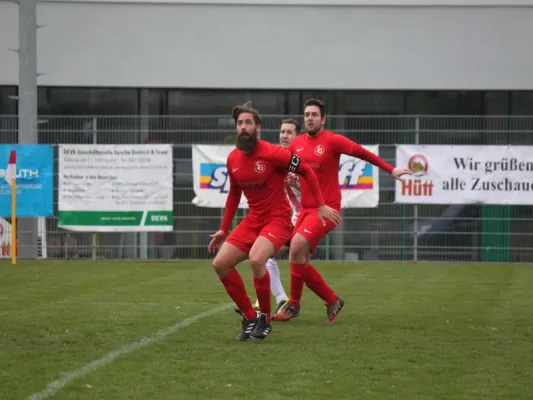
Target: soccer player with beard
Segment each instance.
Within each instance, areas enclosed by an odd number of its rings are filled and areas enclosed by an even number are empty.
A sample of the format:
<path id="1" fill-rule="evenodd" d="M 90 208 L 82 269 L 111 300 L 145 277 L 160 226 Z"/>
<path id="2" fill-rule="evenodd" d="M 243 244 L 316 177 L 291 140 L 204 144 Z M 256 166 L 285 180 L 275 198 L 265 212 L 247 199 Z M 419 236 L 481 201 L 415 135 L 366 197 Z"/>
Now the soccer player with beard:
<path id="1" fill-rule="evenodd" d="M 270 277 L 271 292 L 275 296 L 277 305 L 274 314 L 276 314 L 285 307 L 289 300 L 282 283 L 278 264 L 274 256 L 266 262 L 266 267 Z M 296 173 L 288 172 L 286 179 L 286 185 L 285 189 L 287 194 L 292 211 L 291 221 L 294 227 L 296 222 L 298 215 L 301 210 L 301 197 L 299 177 Z M 298 122 L 292 119 L 287 119 L 282 121 L 280 129 L 280 146 L 287 149 L 296 136 L 300 133 L 300 126 Z M 254 308 L 259 312 L 259 303 L 258 300 L 254 303 Z M 281 247 L 282 250 L 288 249 L 289 242 L 285 245 Z M 243 314 L 237 307 L 235 310 L 238 314 Z"/>
<path id="2" fill-rule="evenodd" d="M 304 105 L 304 120 L 307 132 L 297 137 L 289 146 L 289 150 L 312 167 L 318 177 L 321 190 L 325 197 L 327 205 L 340 212 L 341 198 L 341 192 L 338 180 L 338 172 L 341 153 L 369 162 L 386 171 L 397 179 L 404 175 L 413 173 L 409 169 L 401 168 L 395 168 L 373 153 L 345 137 L 335 133 L 324 130 L 326 118 L 326 108 L 322 101 L 315 99 L 308 99 Z M 290 246 L 290 299 L 288 304 L 274 316 L 277 321 L 285 322 L 298 316 L 300 311 L 300 302 L 304 285 L 306 285 L 325 302 L 327 310 L 327 322 L 332 323 L 336 321 L 338 314 L 344 306 L 344 300 L 335 293 L 315 268 L 309 263 L 310 257 L 319 243 L 335 226 L 329 221 L 321 220 L 315 210 L 317 206 L 306 182 L 301 182 L 302 202 L 303 209 L 294 228 Z"/>
<path id="3" fill-rule="evenodd" d="M 294 172 L 300 174 L 306 182 L 309 195 L 313 196 L 317 211 L 317 218 L 329 221 L 333 226 L 341 222 L 339 213 L 326 205 L 316 177 L 311 168 L 296 156 L 283 148 L 258 139 L 261 126 L 261 118 L 257 111 L 251 107 L 251 102 L 233 109 L 232 115 L 236 124 L 236 148 L 229 155 L 226 162 L 230 183 L 230 188 L 226 202 L 223 220 L 219 231 L 212 235 L 208 250 L 213 253 L 222 244 L 213 262 L 213 266 L 228 294 L 245 316 L 238 340 L 245 341 L 251 338 L 264 340 L 272 330 L 271 323 L 270 278 L 266 268 L 266 263 L 290 238 L 292 230 L 291 211 L 285 191 L 285 178 L 288 172 Z M 249 258 L 254 277 L 254 285 L 260 308 L 259 316 L 255 311 L 245 288 L 243 281 L 235 266 Z M 243 192 L 248 201 L 249 213 L 226 238 L 240 201 Z"/>

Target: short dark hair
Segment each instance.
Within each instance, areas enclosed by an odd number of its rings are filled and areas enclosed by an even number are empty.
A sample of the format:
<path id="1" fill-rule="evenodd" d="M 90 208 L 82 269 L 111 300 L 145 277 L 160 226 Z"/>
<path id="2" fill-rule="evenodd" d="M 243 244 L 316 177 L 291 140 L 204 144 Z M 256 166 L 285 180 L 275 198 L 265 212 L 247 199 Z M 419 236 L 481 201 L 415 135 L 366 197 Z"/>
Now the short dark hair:
<path id="1" fill-rule="evenodd" d="M 301 130 L 300 124 L 295 120 L 293 119 L 286 119 L 281 122 L 283 124 L 287 123 L 288 124 L 293 124 L 295 127 L 296 133 L 299 134 Z"/>
<path id="2" fill-rule="evenodd" d="M 304 109 L 309 106 L 317 106 L 320 110 L 320 116 L 323 117 L 326 115 L 326 107 L 324 103 L 320 99 L 312 98 L 310 99 L 308 99 L 304 104 Z"/>
<path id="3" fill-rule="evenodd" d="M 245 103 L 244 104 L 235 106 L 232 110 L 232 116 L 235 122 L 236 123 L 237 123 L 238 117 L 243 113 L 249 113 L 253 115 L 254 121 L 257 125 L 261 125 L 261 117 L 258 111 L 253 108 L 252 107 L 252 103 L 253 102 L 249 101 Z"/>

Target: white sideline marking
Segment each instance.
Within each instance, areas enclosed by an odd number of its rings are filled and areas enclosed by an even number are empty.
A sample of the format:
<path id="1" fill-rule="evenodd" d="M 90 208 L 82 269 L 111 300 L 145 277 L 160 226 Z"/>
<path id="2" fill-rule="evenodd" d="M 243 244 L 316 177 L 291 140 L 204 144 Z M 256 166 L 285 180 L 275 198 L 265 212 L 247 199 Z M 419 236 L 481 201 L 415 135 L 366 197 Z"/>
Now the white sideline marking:
<path id="1" fill-rule="evenodd" d="M 27 398 L 27 400 L 41 400 L 52 396 L 72 381 L 82 377 L 92 372 L 101 367 L 111 363 L 120 357 L 162 340 L 166 337 L 182 328 L 192 324 L 201 319 L 217 313 L 234 305 L 233 303 L 226 303 L 226 304 L 193 316 L 179 322 L 174 325 L 161 330 L 150 337 L 141 340 L 137 342 L 126 345 L 92 362 L 77 370 L 67 373 L 63 377 L 48 384 L 42 391 L 34 393 Z"/>

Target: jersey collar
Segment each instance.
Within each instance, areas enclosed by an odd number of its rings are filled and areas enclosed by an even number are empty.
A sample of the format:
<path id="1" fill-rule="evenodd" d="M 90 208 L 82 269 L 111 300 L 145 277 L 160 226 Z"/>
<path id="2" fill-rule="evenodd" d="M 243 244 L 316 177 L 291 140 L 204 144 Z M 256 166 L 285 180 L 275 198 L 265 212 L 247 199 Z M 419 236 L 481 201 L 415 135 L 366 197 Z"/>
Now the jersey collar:
<path id="1" fill-rule="evenodd" d="M 313 140 L 318 138 L 325 130 L 323 129 L 320 131 L 314 136 L 309 135 L 307 132 L 305 133 L 308 139 L 313 139 Z"/>

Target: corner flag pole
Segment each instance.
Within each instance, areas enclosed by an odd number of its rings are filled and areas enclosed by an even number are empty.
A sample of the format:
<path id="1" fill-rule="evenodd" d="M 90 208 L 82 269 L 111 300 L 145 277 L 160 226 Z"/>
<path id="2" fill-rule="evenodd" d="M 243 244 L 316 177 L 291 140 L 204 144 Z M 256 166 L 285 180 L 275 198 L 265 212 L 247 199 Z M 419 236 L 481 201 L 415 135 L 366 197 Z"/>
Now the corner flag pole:
<path id="1" fill-rule="evenodd" d="M 16 211 L 16 179 L 12 179 L 12 187 L 11 191 L 12 203 L 12 230 L 11 239 L 12 245 L 11 249 L 12 257 L 12 265 L 16 264 L 17 254 L 17 237 L 16 230 L 17 232 Z"/>
<path id="2" fill-rule="evenodd" d="M 11 254 L 12 264 L 16 264 L 17 252 L 17 237 L 16 230 L 17 232 L 16 213 L 16 150 L 11 150 L 9 161 L 7 174 L 6 175 L 6 179 L 11 186 L 11 225 Z"/>

